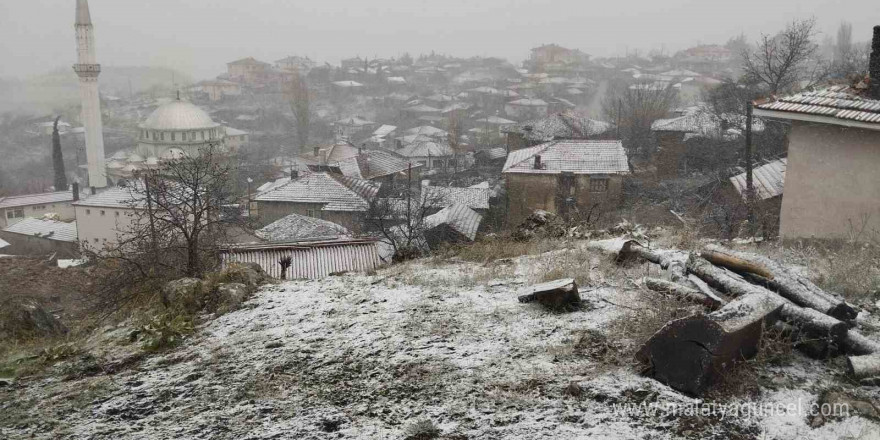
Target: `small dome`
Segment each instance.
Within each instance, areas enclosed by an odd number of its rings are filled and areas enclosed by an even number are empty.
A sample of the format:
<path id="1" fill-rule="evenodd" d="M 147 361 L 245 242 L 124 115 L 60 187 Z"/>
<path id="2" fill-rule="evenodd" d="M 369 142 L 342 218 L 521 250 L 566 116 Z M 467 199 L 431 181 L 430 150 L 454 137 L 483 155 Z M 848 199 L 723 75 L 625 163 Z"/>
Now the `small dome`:
<path id="1" fill-rule="evenodd" d="M 149 116 L 140 127 L 143 129 L 154 130 L 193 130 L 214 128 L 220 125 L 215 123 L 206 112 L 191 103 L 184 101 L 173 101 L 159 107 L 154 111 Z"/>

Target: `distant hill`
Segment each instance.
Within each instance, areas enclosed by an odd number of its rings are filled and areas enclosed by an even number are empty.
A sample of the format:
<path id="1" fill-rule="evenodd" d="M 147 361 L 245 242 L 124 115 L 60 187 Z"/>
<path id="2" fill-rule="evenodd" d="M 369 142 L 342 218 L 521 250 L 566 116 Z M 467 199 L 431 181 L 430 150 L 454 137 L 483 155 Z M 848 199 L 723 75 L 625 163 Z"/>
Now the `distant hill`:
<path id="1" fill-rule="evenodd" d="M 10 111 L 34 114 L 52 113 L 55 109 L 62 109 L 79 104 L 78 78 L 71 68 L 59 68 L 48 73 L 23 79 L 8 79 L 0 78 L 0 113 Z M 172 81 L 179 85 L 191 84 L 192 80 L 189 76 L 169 68 L 153 67 L 102 66 L 103 70 L 100 79 L 100 89 L 102 93 L 126 98 L 131 91 L 136 94 L 154 89 L 171 89 Z M 131 81 L 131 90 L 128 86 Z"/>

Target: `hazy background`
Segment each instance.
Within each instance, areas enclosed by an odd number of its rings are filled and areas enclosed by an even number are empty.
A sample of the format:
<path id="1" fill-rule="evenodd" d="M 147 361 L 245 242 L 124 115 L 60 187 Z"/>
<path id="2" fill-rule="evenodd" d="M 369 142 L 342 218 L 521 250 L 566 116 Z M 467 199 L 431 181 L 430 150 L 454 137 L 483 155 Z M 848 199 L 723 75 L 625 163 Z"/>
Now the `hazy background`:
<path id="1" fill-rule="evenodd" d="M 406 51 L 414 55 L 434 51 L 462 56 L 479 55 L 501 56 L 516 62 L 526 57 L 531 47 L 550 42 L 581 49 L 595 57 L 623 54 L 627 49 L 676 51 L 700 43 L 723 43 L 730 37 L 744 32 L 752 40 L 762 32 L 776 32 L 792 19 L 815 16 L 823 33 L 833 35 L 841 19 L 853 23 L 854 41 L 870 40 L 872 25 L 880 23 L 875 0 L 742 0 L 723 2 L 699 0 L 618 0 L 605 2 L 576 0 L 235 0 L 89 0 L 96 29 L 99 62 L 107 66 L 167 66 L 201 79 L 223 73 L 226 62 L 250 55 L 269 62 L 293 54 L 308 55 L 319 62 L 335 63 L 347 56 L 396 56 Z M 61 67 L 67 69 L 75 62 L 74 19 L 75 0 L 1 0 L 0 5 L 0 60 L 0 77 L 21 77 Z"/>

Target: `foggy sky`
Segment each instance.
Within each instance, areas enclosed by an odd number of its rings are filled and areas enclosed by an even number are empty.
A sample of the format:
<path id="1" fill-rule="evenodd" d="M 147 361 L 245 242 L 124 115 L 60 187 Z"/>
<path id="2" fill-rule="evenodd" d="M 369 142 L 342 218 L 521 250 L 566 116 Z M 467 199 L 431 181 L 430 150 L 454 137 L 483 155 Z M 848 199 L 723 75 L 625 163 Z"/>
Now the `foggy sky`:
<path id="1" fill-rule="evenodd" d="M 613 0 L 605 2 L 579 0 L 90 0 L 92 18 L 96 28 L 98 61 L 106 66 L 155 65 L 173 67 L 202 79 L 225 72 L 225 62 L 251 55 L 270 63 L 287 55 L 308 55 L 319 62 L 337 63 L 340 58 L 357 55 L 368 57 L 435 52 L 463 56 L 481 55 L 502 56 L 516 63 L 527 57 L 529 48 L 550 42 L 581 49 L 594 56 L 614 56 L 636 48 L 641 50 L 664 49 L 668 53 L 700 43 L 724 43 L 729 37 L 744 33 L 754 40 L 761 32 L 774 33 L 794 18 L 816 17 L 824 34 L 833 36 L 842 19 L 853 23 L 855 41 L 869 40 L 873 24 L 880 24 L 880 15 L 875 0 L 729 0 L 724 2 L 701 0 Z M 0 58 L 0 77 L 34 75 L 59 67 L 67 68 L 75 62 L 74 16 L 75 0 L 0 0 Z"/>

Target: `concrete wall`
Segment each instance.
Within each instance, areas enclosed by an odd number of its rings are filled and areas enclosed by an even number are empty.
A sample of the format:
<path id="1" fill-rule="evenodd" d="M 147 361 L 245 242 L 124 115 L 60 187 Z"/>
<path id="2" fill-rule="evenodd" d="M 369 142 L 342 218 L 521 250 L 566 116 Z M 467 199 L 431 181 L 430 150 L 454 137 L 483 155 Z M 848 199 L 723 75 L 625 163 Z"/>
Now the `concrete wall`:
<path id="1" fill-rule="evenodd" d="M 67 259 L 79 257 L 79 246 L 77 242 L 73 242 L 61 241 L 21 234 L 0 231 L 0 238 L 9 243 L 10 246 L 2 248 L 1 253 L 12 255 L 48 255 L 56 252 L 58 258 Z"/>
<path id="2" fill-rule="evenodd" d="M 76 206 L 77 231 L 80 244 L 92 250 L 101 250 L 105 245 L 116 243 L 120 232 L 128 230 L 134 220 L 134 211 L 130 209 L 82 206 Z"/>
<path id="3" fill-rule="evenodd" d="M 553 213 L 560 214 L 560 207 L 557 206 L 560 189 L 561 176 L 556 174 L 537 174 L 511 173 L 505 175 L 508 201 L 508 225 L 518 225 L 535 210 L 543 210 Z M 596 204 L 601 205 L 596 209 L 605 209 L 618 206 L 622 198 L 623 176 L 618 175 L 604 176 L 593 176 L 593 178 L 608 178 L 608 187 L 606 192 L 600 193 L 590 191 L 591 175 L 574 175 L 574 193 L 569 195 L 574 198 L 577 210 L 583 215 L 590 211 L 591 207 Z"/>
<path id="4" fill-rule="evenodd" d="M 794 121 L 790 136 L 788 160 L 785 187 L 782 204 L 780 234 L 784 239 L 809 238 L 849 238 L 850 232 L 864 230 L 859 239 L 870 240 L 869 234 L 880 234 L 880 132 L 821 124 L 816 124 Z"/>

